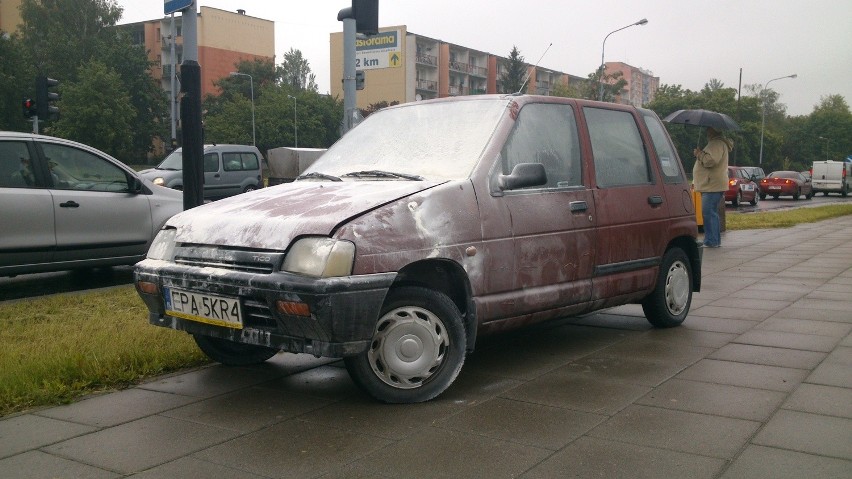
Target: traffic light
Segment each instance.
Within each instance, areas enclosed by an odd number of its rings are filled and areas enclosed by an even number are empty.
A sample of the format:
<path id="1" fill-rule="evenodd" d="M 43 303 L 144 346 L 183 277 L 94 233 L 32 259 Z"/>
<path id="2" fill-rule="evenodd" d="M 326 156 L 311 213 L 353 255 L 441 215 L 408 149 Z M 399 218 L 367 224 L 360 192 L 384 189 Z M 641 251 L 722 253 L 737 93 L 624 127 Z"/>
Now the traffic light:
<path id="1" fill-rule="evenodd" d="M 36 113 L 36 109 L 35 102 L 29 98 L 25 98 L 22 103 L 23 116 L 28 119 L 33 117 Z"/>
<path id="2" fill-rule="evenodd" d="M 363 90 L 365 86 L 365 74 L 363 70 L 356 70 L 355 83 L 356 81 L 356 90 Z"/>
<path id="3" fill-rule="evenodd" d="M 59 85 L 59 81 L 54 79 L 48 78 L 44 76 L 40 76 L 36 78 L 36 111 L 40 120 L 46 120 L 54 115 L 58 116 L 59 112 L 59 108 L 50 103 L 59 99 L 59 94 L 48 89 Z"/>
<path id="4" fill-rule="evenodd" d="M 378 0 L 352 0 L 352 13 L 356 21 L 356 32 L 368 35 L 374 35 L 378 33 Z"/>

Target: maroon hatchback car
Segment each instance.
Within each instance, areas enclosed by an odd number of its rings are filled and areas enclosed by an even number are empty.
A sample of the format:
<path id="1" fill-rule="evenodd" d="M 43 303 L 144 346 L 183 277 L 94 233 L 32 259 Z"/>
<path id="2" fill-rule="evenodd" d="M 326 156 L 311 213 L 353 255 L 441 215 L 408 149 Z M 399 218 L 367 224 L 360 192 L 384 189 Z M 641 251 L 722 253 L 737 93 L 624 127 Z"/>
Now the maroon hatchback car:
<path id="1" fill-rule="evenodd" d="M 652 111 L 620 105 L 553 97 L 484 95 L 404 104 L 378 111 L 339 140 L 296 181 L 193 208 L 170 219 L 135 272 L 136 288 L 148 307 L 151 324 L 189 332 L 203 352 L 220 363 L 238 365 L 262 362 L 281 351 L 344 359 L 352 379 L 374 397 L 385 402 L 419 402 L 436 397 L 453 382 L 480 335 L 628 303 L 640 303 L 649 322 L 658 327 L 678 326 L 688 315 L 693 291 L 700 289 L 701 256 L 691 192 L 683 168 L 664 126 Z"/>
<path id="2" fill-rule="evenodd" d="M 725 202 L 731 202 L 735 208 L 746 201 L 755 206 L 759 203 L 758 185 L 751 179 L 749 171 L 742 167 L 728 167 L 728 183 L 729 187 L 724 196 Z"/>

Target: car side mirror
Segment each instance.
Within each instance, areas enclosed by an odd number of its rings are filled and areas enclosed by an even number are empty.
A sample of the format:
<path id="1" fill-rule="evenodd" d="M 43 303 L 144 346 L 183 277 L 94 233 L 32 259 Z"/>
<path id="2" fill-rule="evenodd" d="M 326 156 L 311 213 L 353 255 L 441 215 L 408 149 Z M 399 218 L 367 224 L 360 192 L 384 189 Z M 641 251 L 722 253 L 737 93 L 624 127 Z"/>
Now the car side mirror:
<path id="1" fill-rule="evenodd" d="M 514 166 L 510 175 L 499 175 L 498 180 L 498 185 L 501 190 L 510 190 L 532 186 L 537 186 L 547 184 L 547 178 L 544 166 L 539 163 L 521 163 Z"/>

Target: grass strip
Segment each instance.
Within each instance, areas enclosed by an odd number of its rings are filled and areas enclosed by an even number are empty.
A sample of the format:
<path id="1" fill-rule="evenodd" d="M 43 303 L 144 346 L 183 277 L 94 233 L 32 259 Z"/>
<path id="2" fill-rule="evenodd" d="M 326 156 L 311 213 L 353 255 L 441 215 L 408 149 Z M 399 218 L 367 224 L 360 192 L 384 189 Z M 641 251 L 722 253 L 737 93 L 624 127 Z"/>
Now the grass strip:
<path id="1" fill-rule="evenodd" d="M 792 209 L 779 211 L 769 211 L 750 213 L 726 214 L 726 230 L 735 230 L 777 228 L 784 228 L 803 223 L 810 223 L 852 214 L 852 204 L 834 204 L 822 206 Z"/>
<path id="2" fill-rule="evenodd" d="M 0 416 L 36 407 L 66 403 L 83 395 L 102 390 L 121 388 L 160 374 L 206 363 L 207 359 L 187 334 L 152 326 L 147 322 L 147 310 L 132 286 L 80 293 L 56 295 L 0 304 Z"/>

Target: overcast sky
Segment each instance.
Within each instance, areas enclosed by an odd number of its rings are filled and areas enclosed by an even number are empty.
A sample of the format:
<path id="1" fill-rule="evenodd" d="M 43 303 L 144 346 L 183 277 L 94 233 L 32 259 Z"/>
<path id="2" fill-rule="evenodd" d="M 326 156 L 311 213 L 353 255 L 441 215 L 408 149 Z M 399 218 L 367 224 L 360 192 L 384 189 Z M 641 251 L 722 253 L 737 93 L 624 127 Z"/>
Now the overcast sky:
<path id="1" fill-rule="evenodd" d="M 620 61 L 651 71 L 664 84 L 676 84 L 698 91 L 713 77 L 730 87 L 738 87 L 741 68 L 743 85 L 758 84 L 796 73 L 798 78 L 776 80 L 768 86 L 778 92 L 790 115 L 809 114 L 824 95 L 839 94 L 852 104 L 852 0 L 719 0 L 715 1 L 665 0 L 630 1 L 626 0 L 380 0 L 379 26 L 407 25 L 409 32 L 505 57 L 515 44 L 528 63 L 535 64 L 550 44 L 554 44 L 540 62 L 543 67 L 585 77 L 600 65 L 602 42 L 608 33 L 647 17 L 649 24 L 627 28 L 610 36 L 606 42 L 605 61 Z M 258 0 L 200 0 L 198 4 L 230 11 L 245 9 L 247 15 L 275 21 L 276 63 L 291 48 L 301 50 L 316 76 L 321 93 L 329 91 L 329 33 L 342 31 L 342 23 L 336 20 L 339 10 L 350 5 L 348 0 L 280 1 Z M 163 17 L 160 1 L 118 0 L 125 11 L 121 24 Z"/>

